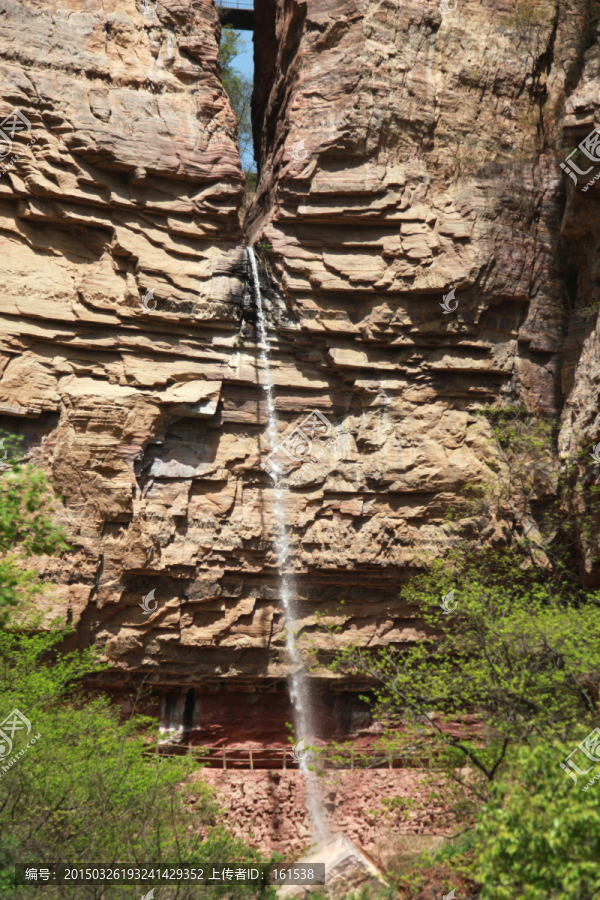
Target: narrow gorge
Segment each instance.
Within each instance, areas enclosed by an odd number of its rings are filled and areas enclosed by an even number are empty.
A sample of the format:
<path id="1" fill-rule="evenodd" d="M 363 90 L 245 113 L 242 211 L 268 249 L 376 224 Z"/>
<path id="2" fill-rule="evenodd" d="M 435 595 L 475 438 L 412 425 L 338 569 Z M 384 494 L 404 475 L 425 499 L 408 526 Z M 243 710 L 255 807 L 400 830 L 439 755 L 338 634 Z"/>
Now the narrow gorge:
<path id="1" fill-rule="evenodd" d="M 302 670 L 312 707 L 306 740 L 370 746 L 380 732 L 364 699 L 365 680 L 329 669 L 333 640 L 318 624 L 323 616 L 339 627 L 335 646 L 404 647 L 432 636 L 431 626 L 400 595 L 400 588 L 457 545 L 458 537 L 448 515 L 470 488 L 502 470 L 484 408 L 511 407 L 556 424 L 556 463 L 577 457 L 570 478 L 585 489 L 599 485 L 600 471 L 586 455 L 600 440 L 598 186 L 564 169 L 565 159 L 600 123 L 600 52 L 597 2 L 575 0 L 255 0 L 253 126 L 259 183 L 247 211 L 235 113 L 221 82 L 219 11 L 213 0 L 0 0 L 0 243 L 3 267 L 0 403 L 1 432 L 23 436 L 23 452 L 52 478 L 73 552 L 35 561 L 41 576 L 53 585 L 44 609 L 46 623 L 59 614 L 76 628 L 69 647 L 99 647 L 110 666 L 87 682 L 129 711 L 136 704 L 157 718 L 173 747 L 210 747 L 217 763 L 203 772 L 224 796 L 229 825 L 261 848 L 299 854 L 314 835 L 298 767 L 225 767 L 227 750 L 287 748 L 294 715 L 289 688 Z M 369 813 L 384 794 L 419 795 L 422 775 L 390 764 L 389 768 L 343 771 L 321 796 L 326 821 L 385 863 L 398 835 L 439 838 L 446 832 L 433 805 L 427 826 L 391 825 Z M 475 546 L 499 547 L 505 539 L 500 513 L 489 507 L 463 515 L 461 526 Z M 588 589 L 600 587 L 597 527 L 572 552 Z M 535 500 L 540 509 L 553 498 L 553 481 L 539 481 Z M 588 170 L 588 156 L 577 156 L 578 172 Z"/>

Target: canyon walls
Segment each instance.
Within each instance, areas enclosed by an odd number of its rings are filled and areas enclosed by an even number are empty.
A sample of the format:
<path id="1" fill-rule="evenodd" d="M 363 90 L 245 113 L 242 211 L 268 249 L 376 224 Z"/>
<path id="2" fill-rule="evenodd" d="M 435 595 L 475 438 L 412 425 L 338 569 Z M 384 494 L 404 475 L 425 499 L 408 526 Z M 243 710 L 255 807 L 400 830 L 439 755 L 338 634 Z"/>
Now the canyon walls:
<path id="1" fill-rule="evenodd" d="M 474 413 L 485 403 L 521 404 L 536 415 L 561 418 L 561 452 L 599 441 L 596 186 L 584 193 L 558 167 L 570 149 L 593 129 L 600 100 L 596 38 L 584 1 L 515 4 L 510 0 L 460 0 L 452 13 L 431 0 L 256 0 L 254 129 L 260 176 L 256 195 L 242 228 L 239 215 L 243 186 L 233 110 L 219 80 L 219 18 L 212 0 L 70 4 L 3 1 L 0 23 L 1 121 L 17 110 L 10 168 L 0 174 L 0 241 L 5 275 L 1 303 L 0 428 L 23 435 L 27 457 L 46 468 L 59 494 L 74 552 L 39 563 L 40 573 L 54 585 L 47 611 L 63 611 L 76 627 L 78 643 L 100 645 L 111 667 L 95 684 L 123 695 L 143 685 L 166 726 L 194 733 L 198 742 L 284 742 L 290 716 L 274 530 L 272 478 L 261 464 L 270 456 L 284 474 L 294 593 L 303 614 L 298 624 L 302 646 L 332 649 L 315 624 L 320 612 L 344 626 L 339 641 L 361 638 L 372 647 L 416 641 L 429 633 L 415 610 L 398 599 L 400 585 L 458 540 L 445 515 L 464 487 L 497 469 L 489 424 Z M 267 442 L 264 382 L 247 290 L 244 241 L 257 242 L 271 345 L 271 369 L 284 451 Z M 369 718 L 356 685 L 322 668 L 314 673 L 324 737 L 367 731 Z M 502 532 L 492 515 L 467 521 L 472 539 L 495 544 Z M 597 480 L 597 468 L 585 463 L 580 476 L 587 485 Z M 589 558 L 583 565 L 590 584 L 597 576 Z"/>
<path id="2" fill-rule="evenodd" d="M 467 483 L 489 478 L 490 449 L 485 429 L 472 413 L 485 404 L 510 405 L 559 424 L 561 458 L 583 456 L 574 467 L 585 491 L 599 479 L 586 451 L 599 439 L 595 196 L 565 177 L 559 163 L 594 127 L 598 102 L 598 4 L 491 0 L 487 2 L 314 2 L 280 2 L 276 10 L 277 55 L 259 35 L 253 124 L 261 169 L 257 194 L 247 222 L 248 235 L 268 243 L 271 274 L 302 332 L 290 336 L 330 379 L 330 413 L 347 421 L 360 463 L 360 475 L 351 479 L 363 502 L 361 535 L 368 529 L 375 558 L 389 572 L 390 553 L 382 552 L 390 515 L 364 517 L 373 495 L 400 504 L 392 544 L 402 573 L 415 562 L 415 550 L 438 556 L 453 542 L 442 516 Z M 326 491 L 347 490 L 348 474 L 338 464 L 312 482 Z M 471 524 L 469 537 L 493 544 L 498 538 L 497 522 L 487 514 Z M 582 575 L 590 588 L 600 583 L 592 558 L 598 539 L 584 548 Z M 536 499 L 542 506 L 552 495 L 557 480 L 540 478 Z M 257 18 L 272 16 L 272 0 L 257 0 Z M 400 461 L 389 452 L 394 444 L 405 451 Z"/>

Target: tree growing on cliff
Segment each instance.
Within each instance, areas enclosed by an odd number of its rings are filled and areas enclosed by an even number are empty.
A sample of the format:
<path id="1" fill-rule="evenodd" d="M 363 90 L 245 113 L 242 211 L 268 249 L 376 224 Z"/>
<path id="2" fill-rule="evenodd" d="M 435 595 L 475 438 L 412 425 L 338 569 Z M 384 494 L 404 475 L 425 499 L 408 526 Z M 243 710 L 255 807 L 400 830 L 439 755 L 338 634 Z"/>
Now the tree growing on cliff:
<path id="1" fill-rule="evenodd" d="M 0 464 L 0 627 L 6 624 L 11 610 L 42 592 L 43 586 L 36 571 L 25 567 L 27 560 L 34 556 L 51 555 L 68 548 L 63 530 L 54 525 L 53 516 L 58 501 L 52 493 L 51 486 L 42 470 L 30 464 L 22 464 L 18 439 L 6 434 L 2 440 L 3 459 Z"/>
<path id="2" fill-rule="evenodd" d="M 490 551 L 472 556 L 458 549 L 450 559 L 434 561 L 428 573 L 418 576 L 402 590 L 402 598 L 420 614 L 430 628 L 430 639 L 402 650 L 391 648 L 375 652 L 356 644 L 341 648 L 330 664 L 333 670 L 351 672 L 370 679 L 374 689 L 370 697 L 375 717 L 393 727 L 399 725 L 429 739 L 438 762 L 446 765 L 453 778 L 481 801 L 488 797 L 490 785 L 501 771 L 510 747 L 536 739 L 567 738 L 580 723 L 592 724 L 597 716 L 598 687 L 600 683 L 600 595 L 593 595 L 587 604 L 572 604 L 567 596 L 549 590 L 534 568 L 523 568 L 524 555 L 503 551 Z M 457 608 L 451 615 L 446 614 L 438 604 L 453 590 Z M 329 629 L 334 642 L 340 625 Z M 460 771 L 466 764 L 469 774 Z"/>
<path id="3" fill-rule="evenodd" d="M 501 528 L 505 545 L 522 553 L 550 590 L 568 591 L 573 598 L 577 593 L 584 601 L 586 593 L 581 589 L 578 554 L 584 555 L 590 565 L 596 559 L 600 518 L 600 486 L 594 484 L 595 473 L 589 466 L 589 449 L 580 439 L 569 458 L 559 460 L 555 445 L 557 425 L 554 421 L 533 416 L 521 407 L 500 406 L 481 409 L 477 415 L 486 419 L 491 432 L 488 477 L 465 487 L 463 500 L 448 511 L 447 521 L 456 523 L 454 531 L 468 541 L 478 527 L 493 522 Z"/>

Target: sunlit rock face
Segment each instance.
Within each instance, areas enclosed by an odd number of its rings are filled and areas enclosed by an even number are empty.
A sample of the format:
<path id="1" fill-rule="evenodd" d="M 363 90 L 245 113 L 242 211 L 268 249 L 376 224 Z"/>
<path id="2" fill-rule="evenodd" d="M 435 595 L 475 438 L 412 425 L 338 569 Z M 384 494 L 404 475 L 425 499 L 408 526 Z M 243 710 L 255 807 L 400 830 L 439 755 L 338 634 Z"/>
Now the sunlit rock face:
<path id="1" fill-rule="evenodd" d="M 344 626 L 338 641 L 361 639 L 374 647 L 420 640 L 429 633 L 415 611 L 397 598 L 401 584 L 458 540 L 445 516 L 465 485 L 488 475 L 495 458 L 488 426 L 474 411 L 487 402 L 522 404 L 537 415 L 563 416 L 562 447 L 566 453 L 577 435 L 599 442 L 596 314 L 583 319 L 568 310 L 591 307 L 597 292 L 596 186 L 585 193 L 566 181 L 558 162 L 594 127 L 598 82 L 597 47 L 581 12 L 539 11 L 532 21 L 515 15 L 513 2 L 478 4 L 464 0 L 449 14 L 431 0 L 256 1 L 256 83 L 253 117 L 261 180 L 246 223 L 247 239 L 263 246 L 262 284 L 271 338 L 271 369 L 284 451 L 268 445 L 264 378 L 251 317 L 244 317 L 245 260 L 239 214 L 243 186 L 234 113 L 220 83 L 218 10 L 210 0 L 73 4 L 51 3 L 5 3 L 0 29 L 2 91 L 0 121 L 20 110 L 8 168 L 0 176 L 0 239 L 3 262 L 0 426 L 25 435 L 25 446 L 54 479 L 75 552 L 43 562 L 39 570 L 56 585 L 52 600 L 77 625 L 80 644 L 96 641 L 113 667 L 103 682 L 118 690 L 142 682 L 169 696 L 181 715 L 191 686 L 199 693 L 185 721 L 220 740 L 243 737 L 243 713 L 252 699 L 252 736 L 260 742 L 259 718 L 284 724 L 289 715 L 281 698 L 288 669 L 274 544 L 273 480 L 261 465 L 272 452 L 285 484 L 294 593 L 301 611 L 300 640 L 327 653 L 334 645 L 315 628 L 318 611 Z M 355 693 L 363 688 L 324 669 L 316 673 L 330 733 L 354 733 L 369 725 Z M 493 517 L 472 521 L 470 537 L 491 544 L 501 536 Z M 239 692 L 239 707 L 208 697 L 224 688 Z M 319 431 L 302 425 L 315 409 L 321 413 Z M 293 444 L 298 425 L 311 440 Z"/>
<path id="2" fill-rule="evenodd" d="M 404 573 L 420 547 L 435 556 L 449 545 L 442 515 L 464 485 L 490 473 L 485 428 L 477 424 L 472 412 L 488 402 L 518 405 L 541 417 L 562 417 L 561 453 L 599 441 L 596 329 L 596 186 L 583 194 L 558 167 L 569 151 L 594 128 L 598 89 L 598 44 L 582 5 L 567 11 L 509 2 L 499 4 L 383 2 L 309 2 L 278 4 L 275 15 L 277 52 L 271 52 L 272 37 L 259 33 L 253 123 L 260 154 L 260 181 L 248 224 L 249 235 L 270 242 L 269 262 L 281 296 L 300 326 L 294 338 L 329 378 L 333 415 L 344 416 L 355 441 L 361 474 L 348 476 L 348 468 L 332 467 L 317 484 L 326 492 L 344 490 L 350 480 L 365 505 L 359 522 L 363 539 L 369 534 L 371 558 L 386 566 L 394 555 Z M 476 522 L 470 536 L 492 543 L 498 536 L 492 519 Z M 364 514 L 372 495 L 376 502 L 397 503 L 399 516 Z M 393 528 L 392 552 L 382 553 L 381 525 Z M 597 481 L 598 471 L 586 459 L 581 472 L 586 483 Z M 271 0 L 257 0 L 258 18 L 274 9 Z M 565 210 L 565 180 L 579 205 Z M 405 455 L 400 466 L 389 451 L 400 444 Z M 586 577 L 593 583 L 593 563 L 586 562 Z M 582 320 L 581 307 L 593 311 Z M 545 485 L 539 500 L 549 499 Z"/>
<path id="3" fill-rule="evenodd" d="M 462 473 L 448 473 L 448 442 L 431 427 L 446 418 L 461 450 L 459 456 L 466 471 L 478 464 L 463 445 L 473 404 L 501 399 L 526 403 L 532 411 L 554 415 L 560 398 L 559 357 L 562 341 L 560 302 L 567 244 L 560 236 L 564 181 L 556 156 L 563 126 L 556 112 L 579 60 L 581 22 L 574 15 L 557 24 L 549 12 L 527 25 L 515 19 L 514 4 L 478 5 L 458 1 L 456 12 L 443 15 L 435 3 L 335 2 L 284 3 L 276 15 L 279 55 L 258 54 L 254 125 L 261 152 L 261 177 L 249 232 L 272 242 L 274 275 L 323 369 L 362 399 L 381 382 L 393 399 L 392 409 L 421 449 L 429 464 L 422 474 L 428 486 L 455 488 Z M 456 312 L 445 312 L 440 303 L 452 289 L 456 295 L 446 304 Z M 425 429 L 432 445 L 423 447 Z"/>

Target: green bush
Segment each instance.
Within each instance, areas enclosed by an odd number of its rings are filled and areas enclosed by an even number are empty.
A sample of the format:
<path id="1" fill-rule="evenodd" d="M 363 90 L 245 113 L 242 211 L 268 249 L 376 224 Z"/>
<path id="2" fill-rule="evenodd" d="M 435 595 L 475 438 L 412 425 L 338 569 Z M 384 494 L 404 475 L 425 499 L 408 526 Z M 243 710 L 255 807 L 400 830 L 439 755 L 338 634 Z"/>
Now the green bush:
<path id="1" fill-rule="evenodd" d="M 453 769 L 468 762 L 472 768 L 469 778 L 461 780 L 467 790 L 475 790 L 481 801 L 503 764 L 508 748 L 537 736 L 566 738 L 579 722 L 592 721 L 598 716 L 593 694 L 600 680 L 600 623 L 598 595 L 591 595 L 585 605 L 571 604 L 568 597 L 542 581 L 534 568 L 523 569 L 523 555 L 508 552 L 469 554 L 459 551 L 445 560 L 435 560 L 427 574 L 416 577 L 402 590 L 402 598 L 419 610 L 430 629 L 430 639 L 404 649 L 392 647 L 375 652 L 357 645 L 341 648 L 330 665 L 333 669 L 351 671 L 372 680 L 373 691 L 370 697 L 377 719 L 429 736 L 438 761 Z M 446 616 L 437 604 L 454 589 L 456 609 Z M 462 721 L 462 737 L 457 737 L 445 724 Z"/>
<path id="2" fill-rule="evenodd" d="M 51 485 L 43 472 L 30 464 L 22 464 L 17 454 L 18 440 L 10 436 L 3 439 L 3 443 L 10 441 L 5 448 L 8 455 L 2 466 L 0 477 L 0 627 L 7 622 L 12 610 L 43 591 L 43 586 L 35 570 L 25 568 L 26 561 L 33 556 L 48 555 L 67 549 L 64 532 L 53 524 L 53 515 L 58 501 L 52 494 Z"/>
<path id="3" fill-rule="evenodd" d="M 32 887 L 13 887 L 14 863 L 40 864 L 51 861 L 89 867 L 90 863 L 109 865 L 119 862 L 142 866 L 150 863 L 203 866 L 215 862 L 257 862 L 260 856 L 232 837 L 219 823 L 219 808 L 210 789 L 201 781 L 185 782 L 195 764 L 184 758 L 161 758 L 156 751 L 156 722 L 138 716 L 121 723 L 118 709 L 103 697 L 89 698 L 74 692 L 73 683 L 96 666 L 91 654 L 60 655 L 51 666 L 43 663 L 65 632 L 44 635 L 19 635 L 0 632 L 0 712 L 3 718 L 16 708 L 32 722 L 30 735 L 16 735 L 13 755 L 0 762 L 0 897 L 30 897 Z M 64 897 L 73 889 L 78 897 L 139 897 L 140 888 L 106 887 L 47 888 L 43 888 L 45 898 Z M 260 889 L 237 884 L 232 888 L 203 887 L 202 892 L 253 897 Z M 196 896 L 197 887 L 182 885 L 174 896 L 184 898 Z M 34 745 L 15 758 L 31 738 L 40 735 Z"/>
<path id="4" fill-rule="evenodd" d="M 502 779 L 494 786 L 492 799 L 481 811 L 476 829 L 477 849 L 475 873 L 482 886 L 481 900 L 589 900 L 600 891 L 600 781 L 585 792 L 582 788 L 589 782 L 579 777 L 577 787 L 559 765 L 585 735 L 584 730 L 569 743 L 555 742 L 520 747 Z M 600 763 L 594 769 L 600 772 Z"/>
<path id="5" fill-rule="evenodd" d="M 235 59 L 242 49 L 245 43 L 241 38 L 241 34 L 230 26 L 223 26 L 219 55 L 222 72 L 222 84 L 231 101 L 238 122 L 238 142 L 243 165 L 247 165 L 245 158 L 247 152 L 251 152 L 253 139 L 251 117 L 251 101 L 253 86 L 252 80 L 247 78 L 239 71 L 234 66 Z"/>

